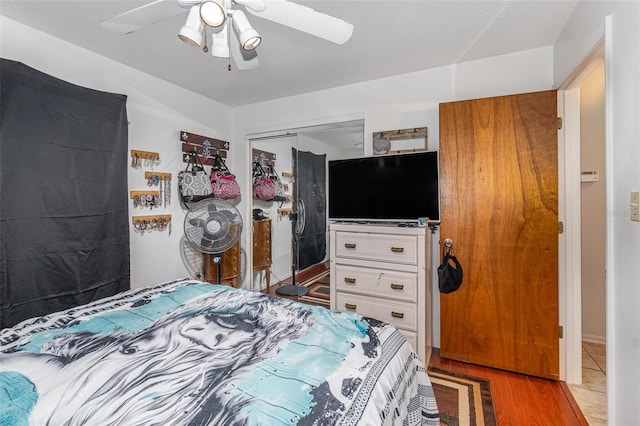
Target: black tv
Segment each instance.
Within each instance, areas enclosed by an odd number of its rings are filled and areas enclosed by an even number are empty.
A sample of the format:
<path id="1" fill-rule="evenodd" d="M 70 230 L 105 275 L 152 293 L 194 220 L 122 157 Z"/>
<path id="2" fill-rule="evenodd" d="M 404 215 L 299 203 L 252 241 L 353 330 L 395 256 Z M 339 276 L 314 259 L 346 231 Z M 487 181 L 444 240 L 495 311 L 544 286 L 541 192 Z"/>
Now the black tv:
<path id="1" fill-rule="evenodd" d="M 376 156 L 328 161 L 328 216 L 330 221 L 386 222 L 413 223 L 424 217 L 428 218 L 430 223 L 440 223 L 439 202 L 439 162 L 437 150 L 416 153 Z"/>

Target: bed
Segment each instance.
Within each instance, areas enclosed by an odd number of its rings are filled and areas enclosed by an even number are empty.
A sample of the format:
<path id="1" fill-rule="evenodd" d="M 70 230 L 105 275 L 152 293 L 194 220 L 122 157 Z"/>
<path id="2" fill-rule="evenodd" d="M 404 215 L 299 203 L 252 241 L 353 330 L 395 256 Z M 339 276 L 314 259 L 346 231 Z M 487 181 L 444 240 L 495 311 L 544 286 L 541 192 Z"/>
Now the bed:
<path id="1" fill-rule="evenodd" d="M 25 321 L 0 332 L 0 425 L 54 424 L 145 425 L 353 425 L 440 425 L 431 385 L 421 362 L 408 343 L 393 326 L 376 320 L 234 288 L 191 280 L 178 280 L 140 289 L 135 289 L 76 308 Z"/>

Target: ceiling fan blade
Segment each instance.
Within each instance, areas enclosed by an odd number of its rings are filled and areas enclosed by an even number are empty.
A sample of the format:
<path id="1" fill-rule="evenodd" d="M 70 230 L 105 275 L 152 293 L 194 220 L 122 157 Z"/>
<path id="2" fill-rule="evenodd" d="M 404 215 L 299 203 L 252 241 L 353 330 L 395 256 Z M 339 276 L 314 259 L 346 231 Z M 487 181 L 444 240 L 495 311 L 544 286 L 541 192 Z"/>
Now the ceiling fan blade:
<path id="1" fill-rule="evenodd" d="M 306 6 L 301 5 L 284 0 L 264 0 L 265 7 L 263 11 L 258 11 L 254 10 L 250 7 L 245 8 L 248 12 L 256 16 L 278 23 L 332 42 L 338 44 L 343 44 L 351 38 L 354 28 L 352 24 L 340 19 L 314 10 Z"/>
<path id="2" fill-rule="evenodd" d="M 259 65 L 259 61 L 256 50 L 247 51 L 242 48 L 239 41 L 235 31 L 231 30 L 230 33 L 231 37 L 229 49 L 232 57 L 236 65 L 239 70 L 248 70 L 257 68 Z"/>
<path id="3" fill-rule="evenodd" d="M 107 19 L 101 21 L 101 25 L 105 28 L 114 31 L 128 34 L 142 28 L 156 23 L 186 11 L 180 6 L 176 0 L 157 0 L 147 4 Z"/>

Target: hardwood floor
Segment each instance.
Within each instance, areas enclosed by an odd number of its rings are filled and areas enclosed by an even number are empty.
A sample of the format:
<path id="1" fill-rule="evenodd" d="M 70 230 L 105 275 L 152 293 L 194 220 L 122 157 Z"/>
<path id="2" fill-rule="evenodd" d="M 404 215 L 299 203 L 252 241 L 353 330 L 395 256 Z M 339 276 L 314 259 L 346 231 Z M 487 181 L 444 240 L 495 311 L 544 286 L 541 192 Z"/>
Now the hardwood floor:
<path id="1" fill-rule="evenodd" d="M 314 265 L 304 270 L 300 271 L 296 274 L 296 283 L 299 284 L 303 283 L 306 280 L 311 278 L 328 269 L 329 269 L 329 261 L 322 263 Z M 298 301 L 298 297 L 294 296 L 290 296 L 280 295 L 276 293 L 276 289 L 281 285 L 291 284 L 290 283 L 285 281 L 275 283 L 270 286 L 270 290 L 268 294 L 284 298 Z"/>
<path id="2" fill-rule="evenodd" d="M 440 357 L 439 348 L 433 348 L 429 365 L 441 369 L 487 379 L 491 382 L 491 389 L 498 426 L 532 426 L 536 425 L 545 426 L 585 426 L 589 425 L 566 384 L 562 382 L 543 379 L 446 359 Z M 301 272 L 297 277 L 298 283 L 319 273 L 327 265 L 319 265 Z M 272 285 L 269 294 L 284 297 L 275 293 L 276 285 Z M 293 300 L 297 297 L 286 297 Z"/>
<path id="3" fill-rule="evenodd" d="M 497 421 L 499 425 L 542 425 L 546 426 L 557 425 L 583 425 L 588 426 L 587 422 L 574 399 L 566 384 L 562 382 L 543 379 L 441 358 L 439 354 L 439 349 L 434 348 L 431 356 L 430 365 L 441 369 L 487 379 L 490 381 Z"/>

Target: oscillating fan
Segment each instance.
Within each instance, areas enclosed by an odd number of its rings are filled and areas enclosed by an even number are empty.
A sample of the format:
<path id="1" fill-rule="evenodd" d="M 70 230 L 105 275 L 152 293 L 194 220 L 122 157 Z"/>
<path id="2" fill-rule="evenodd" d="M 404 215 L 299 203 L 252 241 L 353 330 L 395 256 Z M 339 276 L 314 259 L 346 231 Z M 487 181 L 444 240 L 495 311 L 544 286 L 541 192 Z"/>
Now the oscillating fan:
<path id="1" fill-rule="evenodd" d="M 305 225 L 305 209 L 303 200 L 299 198 L 294 201 L 294 210 L 288 215 L 292 225 L 292 251 L 293 255 L 292 266 L 292 283 L 277 288 L 276 293 L 289 296 L 298 296 L 298 297 L 306 295 L 310 290 L 306 287 L 296 284 L 296 270 L 298 269 L 299 261 L 299 253 L 298 246 L 299 238 L 304 231 Z"/>
<path id="2" fill-rule="evenodd" d="M 203 260 L 203 253 L 201 252 L 189 242 L 183 234 L 180 241 L 180 252 L 183 263 L 189 273 L 189 277 L 200 280 L 203 280 L 204 267 Z"/>
<path id="3" fill-rule="evenodd" d="M 227 250 L 233 247 L 240 238 L 243 224 L 241 216 L 236 207 L 222 199 L 211 198 L 199 202 L 192 206 L 185 216 L 184 227 L 184 235 L 189 244 L 205 254 L 205 270 L 209 255 L 211 255 L 211 261 L 217 266 L 217 283 L 220 284 L 222 255 Z"/>

